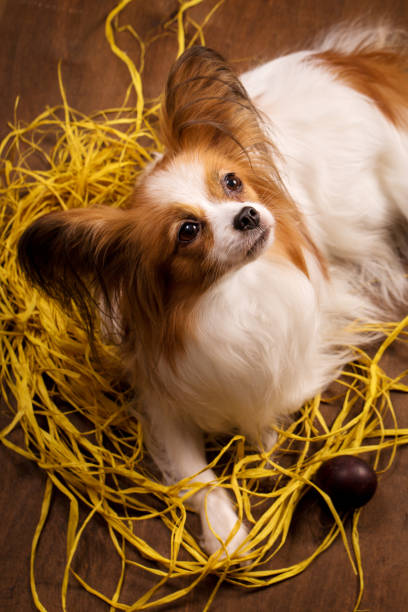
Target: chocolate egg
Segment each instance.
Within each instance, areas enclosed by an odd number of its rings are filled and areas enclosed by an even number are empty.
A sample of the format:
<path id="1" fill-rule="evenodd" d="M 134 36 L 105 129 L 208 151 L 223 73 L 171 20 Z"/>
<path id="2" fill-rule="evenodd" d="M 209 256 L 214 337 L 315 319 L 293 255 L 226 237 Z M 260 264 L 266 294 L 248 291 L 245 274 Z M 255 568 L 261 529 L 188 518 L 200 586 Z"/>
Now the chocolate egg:
<path id="1" fill-rule="evenodd" d="M 359 457 L 348 455 L 341 455 L 333 458 L 323 463 L 317 472 L 315 480 L 318 487 L 328 494 L 337 509 L 346 510 L 358 508 L 364 505 L 371 499 L 375 492 L 377 485 L 377 478 L 375 472 L 364 460 Z"/>

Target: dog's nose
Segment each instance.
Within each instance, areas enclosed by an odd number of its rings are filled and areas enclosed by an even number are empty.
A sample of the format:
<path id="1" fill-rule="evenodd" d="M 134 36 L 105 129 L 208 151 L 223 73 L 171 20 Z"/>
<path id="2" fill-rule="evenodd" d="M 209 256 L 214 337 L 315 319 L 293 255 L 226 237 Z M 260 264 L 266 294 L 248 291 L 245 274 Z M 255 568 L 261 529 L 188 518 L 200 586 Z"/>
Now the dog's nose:
<path id="1" fill-rule="evenodd" d="M 243 231 L 254 229 L 258 227 L 260 222 L 260 216 L 258 212 L 255 208 L 248 206 L 244 206 L 240 211 L 234 218 L 233 224 L 235 229 Z"/>

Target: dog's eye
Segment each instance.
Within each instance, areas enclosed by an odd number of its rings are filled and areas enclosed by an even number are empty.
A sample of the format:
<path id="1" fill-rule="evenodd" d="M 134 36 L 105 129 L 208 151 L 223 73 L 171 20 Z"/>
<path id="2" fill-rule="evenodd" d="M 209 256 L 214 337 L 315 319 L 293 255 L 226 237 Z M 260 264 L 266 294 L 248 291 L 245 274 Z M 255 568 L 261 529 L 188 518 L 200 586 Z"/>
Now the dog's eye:
<path id="1" fill-rule="evenodd" d="M 223 182 L 224 186 L 227 191 L 234 192 L 236 193 L 241 191 L 242 189 L 242 182 L 240 178 L 234 173 L 227 173 L 223 178 Z"/>
<path id="2" fill-rule="evenodd" d="M 186 243 L 190 242 L 196 238 L 200 230 L 200 223 L 193 221 L 185 221 L 181 226 L 179 230 L 178 237 L 178 242 Z"/>

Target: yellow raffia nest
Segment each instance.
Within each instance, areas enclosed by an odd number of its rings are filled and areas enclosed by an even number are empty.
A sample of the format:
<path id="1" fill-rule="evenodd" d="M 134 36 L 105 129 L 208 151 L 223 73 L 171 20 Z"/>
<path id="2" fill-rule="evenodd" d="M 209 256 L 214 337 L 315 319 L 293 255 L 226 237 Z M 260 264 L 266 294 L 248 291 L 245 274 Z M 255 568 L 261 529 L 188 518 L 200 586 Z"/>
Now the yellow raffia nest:
<path id="1" fill-rule="evenodd" d="M 60 74 L 61 106 L 48 109 L 27 126 L 15 121 L 1 145 L 1 249 L 0 256 L 1 382 L 2 400 L 10 407 L 10 423 L 0 435 L 3 445 L 38 464 L 48 474 L 40 519 L 32 541 L 31 586 L 36 608 L 44 611 L 35 586 L 35 558 L 38 542 L 47 517 L 54 486 L 69 499 L 70 509 L 67 531 L 67 562 L 61 590 L 64 611 L 71 572 L 86 589 L 111 605 L 113 610 L 140 610 L 174 601 L 190 592 L 210 571 L 220 577 L 204 608 L 208 610 L 223 580 L 249 588 L 269 585 L 300 573 L 340 535 L 361 585 L 356 610 L 362 597 L 363 575 L 357 532 L 360 511 L 354 512 L 352 534 L 348 537 L 341 518 L 326 495 L 319 491 L 333 514 L 333 525 L 313 554 L 289 567 L 270 569 L 271 561 L 285 544 L 295 507 L 308 489 L 315 486 L 311 480 L 323 461 L 339 454 L 371 453 L 372 463 L 378 471 L 381 453 L 388 448 L 386 469 L 391 464 L 398 446 L 408 442 L 408 430 L 398 428 L 390 395 L 393 390 L 408 391 L 402 380 L 405 373 L 391 380 L 378 365 L 385 350 L 394 340 L 406 341 L 408 320 L 375 326 L 384 332 L 385 340 L 373 359 L 360 350 L 360 359 L 350 367 L 341 379 L 341 407 L 330 420 L 319 396 L 305 406 L 296 421 L 279 434 L 277 448 L 280 460 L 250 451 L 241 436 L 234 436 L 225 446 L 215 445 L 211 465 L 221 476 L 215 486 L 225 487 L 236 500 L 240 520 L 246 520 L 252 527 L 246 547 L 248 563 L 242 567 L 236 558 L 207 557 L 186 526 L 188 495 L 185 481 L 171 487 L 164 486 L 150 474 L 144 463 L 141 428 L 131 413 L 132 392 L 117 385 L 119 366 L 114 350 L 96 339 L 99 361 L 93 359 L 80 320 L 68 317 L 27 285 L 16 265 L 16 246 L 21 233 L 35 218 L 51 210 L 104 203 L 120 207 L 130 195 L 137 174 L 161 145 L 154 128 L 159 104 L 144 104 L 141 73 L 114 41 L 115 19 L 131 0 L 123 0 L 106 21 L 106 34 L 113 51 L 127 64 L 137 96 L 136 108 L 124 102 L 123 108 L 104 111 L 90 118 L 68 107 Z M 112 555 L 120 554 L 122 569 L 113 597 L 98 592 L 71 568 L 84 528 L 91 529 L 95 514 L 103 518 L 112 543 Z M 150 572 L 153 587 L 131 604 L 119 603 L 125 572 Z M 164 554 L 138 535 L 138 521 L 162 521 L 169 530 L 170 554 Z M 217 3 L 200 27 L 188 15 L 187 10 L 203 0 L 180 1 L 180 9 L 172 23 L 176 25 L 180 53 L 186 45 L 183 26 L 187 17 L 197 32 L 189 42 L 203 41 L 202 27 L 222 2 Z M 171 594 L 161 595 L 159 590 L 168 580 L 185 577 L 189 586 L 175 587 Z M 18 427 L 24 432 L 24 445 L 16 446 L 9 435 Z M 147 562 L 129 560 L 126 550 L 133 547 Z M 84 523 L 79 521 L 79 503 L 89 512 Z M 265 480 L 273 483 L 268 490 L 259 486 Z M 50 151 L 43 143 L 52 138 L 54 143 Z M 384 418 L 393 424 L 385 428 Z"/>

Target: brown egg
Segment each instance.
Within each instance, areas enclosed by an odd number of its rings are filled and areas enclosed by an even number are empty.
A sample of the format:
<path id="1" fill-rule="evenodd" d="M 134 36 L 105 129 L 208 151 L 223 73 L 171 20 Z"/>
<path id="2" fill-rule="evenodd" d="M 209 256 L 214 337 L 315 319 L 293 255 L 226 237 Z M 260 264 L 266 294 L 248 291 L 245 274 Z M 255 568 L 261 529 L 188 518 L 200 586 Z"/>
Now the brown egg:
<path id="1" fill-rule="evenodd" d="M 323 463 L 317 472 L 315 480 L 317 485 L 325 492 L 329 495 L 334 504 L 337 509 L 346 510 L 358 508 L 364 505 L 371 499 L 375 492 L 377 485 L 377 477 L 374 471 L 364 460 L 359 457 L 348 455 L 341 455 L 333 458 Z"/>

